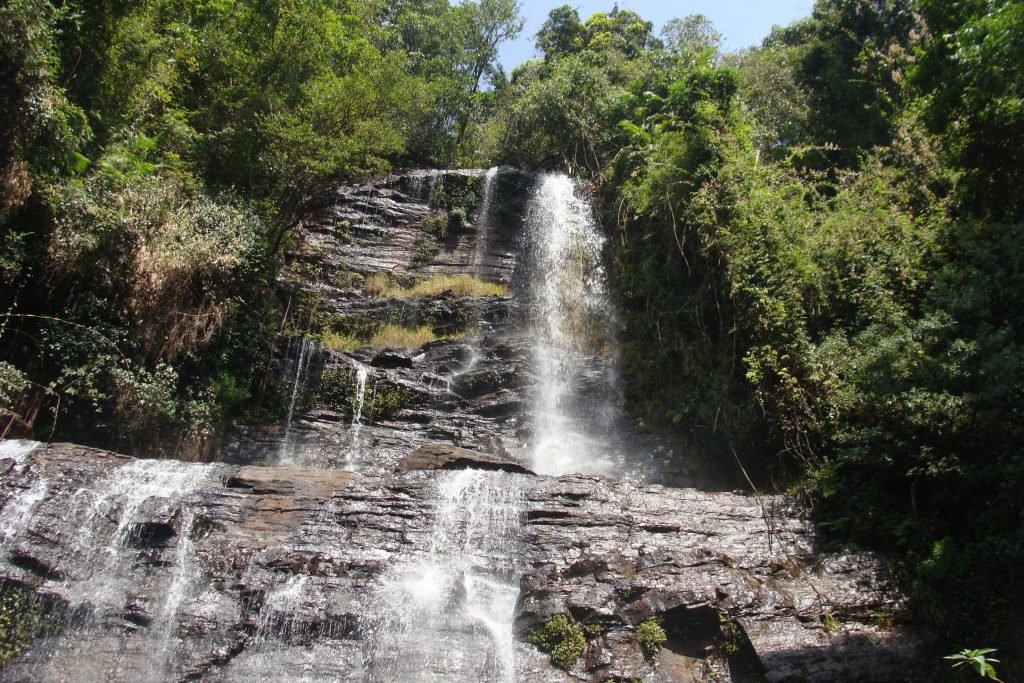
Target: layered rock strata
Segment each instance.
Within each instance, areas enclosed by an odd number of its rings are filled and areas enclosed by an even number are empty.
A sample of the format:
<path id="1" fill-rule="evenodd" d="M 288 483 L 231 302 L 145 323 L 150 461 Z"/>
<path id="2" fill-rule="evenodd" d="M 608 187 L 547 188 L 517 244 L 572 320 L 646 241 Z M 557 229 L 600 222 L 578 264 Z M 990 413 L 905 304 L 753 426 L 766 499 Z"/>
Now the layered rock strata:
<path id="1" fill-rule="evenodd" d="M 393 474 L 139 460 L 65 444 L 27 448 L 0 461 L 0 518 L 4 531 L 0 576 L 6 586 L 32 590 L 48 621 L 31 650 L 0 672 L 5 681 L 253 680 L 378 680 L 382 580 L 390 569 L 429 554 L 437 488 L 457 472 L 416 466 L 471 464 L 471 456 L 440 445 L 414 455 Z M 824 553 L 817 549 L 813 527 L 788 499 L 673 489 L 580 476 L 550 477 L 496 472 L 489 474 L 524 490 L 521 591 L 515 608 L 516 680 L 775 681 L 868 681 L 929 680 L 934 672 L 921 663 L 922 643 L 878 616 L 898 614 L 903 605 L 881 560 L 869 555 Z M 588 630 L 586 647 L 567 673 L 552 666 L 545 655 L 525 642 L 530 631 L 562 613 Z M 638 625 L 659 617 L 669 638 L 659 653 L 646 652 L 638 640 Z M 433 680 L 468 681 L 477 677 L 470 657 L 448 659 Z M 498 465 L 500 458 L 479 454 L 477 461 Z"/>

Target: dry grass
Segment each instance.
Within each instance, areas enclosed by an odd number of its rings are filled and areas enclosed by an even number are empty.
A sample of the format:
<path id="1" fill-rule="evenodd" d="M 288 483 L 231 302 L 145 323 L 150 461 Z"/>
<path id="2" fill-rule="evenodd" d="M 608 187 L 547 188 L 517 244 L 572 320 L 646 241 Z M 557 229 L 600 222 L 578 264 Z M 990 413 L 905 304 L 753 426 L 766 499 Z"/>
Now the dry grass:
<path id="1" fill-rule="evenodd" d="M 388 283 L 386 275 L 378 273 L 371 277 L 363 289 L 367 294 L 373 296 L 385 296 L 401 298 L 419 298 L 438 295 L 444 293 L 449 293 L 455 296 L 505 296 L 509 293 L 507 286 L 499 283 L 493 283 L 465 275 L 454 276 L 438 275 L 418 282 L 407 288 L 392 286 Z M 383 280 L 377 279 L 377 275 L 383 275 Z M 381 286 L 382 280 L 385 286 Z"/>
<path id="2" fill-rule="evenodd" d="M 424 326 L 413 329 L 405 328 L 395 325 L 385 325 L 370 340 L 369 345 L 375 347 L 388 347 L 417 348 L 428 342 L 434 341 L 441 338 L 434 334 L 430 327 Z"/>
<path id="3" fill-rule="evenodd" d="M 321 332 L 317 339 L 324 347 L 339 351 L 350 351 L 363 347 L 381 348 L 385 347 L 402 348 L 417 348 L 428 342 L 452 338 L 446 335 L 440 336 L 434 333 L 429 326 L 421 326 L 417 328 L 408 328 L 392 324 L 388 324 L 379 329 L 373 336 L 368 339 L 328 330 Z"/>
<path id="4" fill-rule="evenodd" d="M 363 287 L 364 293 L 370 296 L 377 297 L 385 296 L 392 287 L 390 280 L 387 274 L 383 272 L 379 272 L 373 274 L 366 279 Z"/>
<path id="5" fill-rule="evenodd" d="M 357 338 L 353 336 L 340 333 L 329 330 L 325 330 L 319 336 L 320 343 L 326 348 L 339 351 L 352 350 L 366 345 Z"/>

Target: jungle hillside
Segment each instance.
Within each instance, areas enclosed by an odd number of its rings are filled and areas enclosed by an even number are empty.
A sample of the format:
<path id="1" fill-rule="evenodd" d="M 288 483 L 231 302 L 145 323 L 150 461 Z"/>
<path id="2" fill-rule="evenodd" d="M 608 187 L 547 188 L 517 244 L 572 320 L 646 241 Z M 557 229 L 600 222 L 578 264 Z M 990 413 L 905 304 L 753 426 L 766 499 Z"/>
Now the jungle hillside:
<path id="1" fill-rule="evenodd" d="M 998 647 L 1003 678 L 1024 675 L 1024 584 L 1024 192 L 1024 3 L 1007 0 L 817 0 L 810 17 L 774 30 L 759 47 L 725 53 L 715 27 L 702 15 L 681 16 L 661 28 L 617 6 L 584 18 L 568 4 L 552 11 L 535 39 L 539 56 L 506 73 L 497 61 L 498 46 L 523 31 L 516 0 L 100 0 L 5 0 L 0 7 L 0 412 L 3 435 L 72 441 L 144 456 L 216 459 L 220 437 L 233 423 L 280 419 L 280 408 L 263 395 L 267 359 L 285 314 L 273 283 L 298 212 L 332 182 L 377 178 L 395 168 L 511 167 L 562 171 L 586 181 L 610 245 L 607 257 L 617 308 L 629 407 L 635 419 L 743 478 L 752 488 L 796 494 L 835 546 L 883 551 L 912 600 L 906 613 L 878 615 L 935 630 L 948 650 Z"/>

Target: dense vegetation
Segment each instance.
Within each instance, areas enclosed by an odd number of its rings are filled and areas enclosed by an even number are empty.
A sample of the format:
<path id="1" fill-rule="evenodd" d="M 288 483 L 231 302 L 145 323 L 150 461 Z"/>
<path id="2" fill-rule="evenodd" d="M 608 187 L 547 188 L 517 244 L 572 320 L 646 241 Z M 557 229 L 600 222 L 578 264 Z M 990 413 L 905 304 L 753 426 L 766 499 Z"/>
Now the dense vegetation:
<path id="1" fill-rule="evenodd" d="M 297 207 L 330 179 L 369 177 L 397 163 L 422 166 L 470 163 L 490 94 L 480 92 L 480 84 L 504 78 L 495 60 L 497 46 L 522 27 L 512 0 L 384 2 L 163 0 L 52 3 L 45 0 L 13 0 L 0 6 L 0 185 L 0 404 L 36 427 L 36 433 L 150 454 L 211 455 L 226 419 L 246 405 L 263 370 L 277 319 L 270 294 L 275 270 Z"/>
<path id="2" fill-rule="evenodd" d="M 0 6 L 0 297 L 0 405 L 47 434 L 147 453 L 210 452 L 226 420 L 251 404 L 277 321 L 270 287 L 296 208 L 329 179 L 371 176 L 395 165 L 492 164 L 563 170 L 587 178 L 612 241 L 613 283 L 623 314 L 624 363 L 636 416 L 754 474 L 804 495 L 834 542 L 889 551 L 914 599 L 908 617 L 939 628 L 954 646 L 998 646 L 1010 668 L 1024 656 L 1020 640 L 1022 604 L 1024 386 L 1024 200 L 1017 188 L 1024 169 L 1024 5 L 1012 0 L 818 0 L 811 17 L 774 31 L 759 48 L 723 55 L 715 29 L 699 15 L 671 21 L 656 38 L 651 23 L 619 8 L 583 19 L 569 6 L 553 10 L 536 38 L 540 56 L 506 76 L 495 62 L 496 46 L 522 28 L 513 0 L 328 2 L 324 0 L 81 2 L 9 1 Z"/>
<path id="3" fill-rule="evenodd" d="M 1024 6 L 1006 1 L 819 0 L 810 18 L 776 30 L 756 49 L 723 56 L 715 30 L 700 16 L 669 23 L 657 39 L 643 19 L 623 10 L 582 19 L 568 6 L 552 13 L 537 39 L 543 58 L 518 68 L 497 104 L 504 159 L 522 165 L 557 166 L 592 179 L 604 224 L 614 237 L 612 274 L 624 317 L 625 359 L 634 409 L 646 422 L 673 430 L 691 443 L 805 494 L 835 543 L 890 550 L 914 599 L 909 616 L 936 626 L 954 642 L 979 640 L 1024 655 L 1020 640 L 1022 532 L 1024 357 L 1022 206 L 1018 189 L 1024 128 Z"/>

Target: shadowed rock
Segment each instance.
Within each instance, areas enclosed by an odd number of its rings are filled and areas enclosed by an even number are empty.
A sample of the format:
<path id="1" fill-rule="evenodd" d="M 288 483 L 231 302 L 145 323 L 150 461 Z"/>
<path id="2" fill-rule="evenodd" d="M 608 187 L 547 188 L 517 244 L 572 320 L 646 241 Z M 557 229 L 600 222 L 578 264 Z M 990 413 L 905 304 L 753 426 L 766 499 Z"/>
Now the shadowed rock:
<path id="1" fill-rule="evenodd" d="M 411 453 L 399 464 L 396 473 L 402 474 L 415 470 L 443 470 L 478 469 L 490 471 L 503 471 L 524 474 L 534 474 L 532 471 L 515 462 L 492 455 L 473 451 L 443 444 L 435 444 L 423 445 Z"/>

